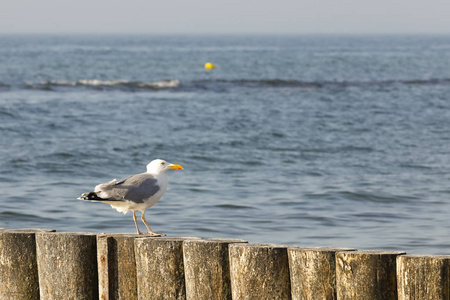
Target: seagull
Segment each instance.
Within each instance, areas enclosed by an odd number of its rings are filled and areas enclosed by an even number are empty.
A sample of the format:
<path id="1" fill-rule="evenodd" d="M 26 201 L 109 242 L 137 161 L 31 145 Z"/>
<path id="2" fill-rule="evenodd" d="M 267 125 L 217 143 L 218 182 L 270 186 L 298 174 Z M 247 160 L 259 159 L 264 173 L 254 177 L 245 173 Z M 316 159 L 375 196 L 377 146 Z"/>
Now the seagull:
<path id="1" fill-rule="evenodd" d="M 156 159 L 147 164 L 147 172 L 133 175 L 119 181 L 115 179 L 109 182 L 97 185 L 92 192 L 84 193 L 77 199 L 82 200 L 87 200 L 97 202 L 101 202 L 109 204 L 119 212 L 125 213 L 131 210 L 133 213 L 133 217 L 138 235 L 148 234 L 154 236 L 162 236 L 162 234 L 156 233 L 151 230 L 145 219 L 145 210 L 151 207 L 157 203 L 166 191 L 168 185 L 167 172 L 172 169 L 184 169 L 180 164 L 173 164 L 161 159 Z M 142 213 L 141 219 L 147 228 L 149 233 L 142 233 L 139 229 L 136 219 L 136 210 Z"/>

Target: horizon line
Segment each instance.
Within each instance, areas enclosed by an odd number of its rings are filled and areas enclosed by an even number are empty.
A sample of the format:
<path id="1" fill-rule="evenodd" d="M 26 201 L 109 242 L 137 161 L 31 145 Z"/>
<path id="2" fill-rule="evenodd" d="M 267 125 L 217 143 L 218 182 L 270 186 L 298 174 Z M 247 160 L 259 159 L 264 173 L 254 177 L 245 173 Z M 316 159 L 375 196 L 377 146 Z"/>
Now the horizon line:
<path id="1" fill-rule="evenodd" d="M 225 36 L 236 35 L 234 36 L 257 35 L 269 35 L 273 36 L 277 35 L 284 36 L 308 36 L 306 35 L 338 36 L 396 36 L 400 35 L 405 36 L 446 36 L 450 35 L 450 32 L 99 32 L 77 32 L 73 31 L 67 32 L 0 32 L 0 35 L 149 35 L 161 36 L 164 35 L 170 35 L 174 36 L 181 35 L 193 36 L 206 35 L 210 36 L 212 35 Z"/>

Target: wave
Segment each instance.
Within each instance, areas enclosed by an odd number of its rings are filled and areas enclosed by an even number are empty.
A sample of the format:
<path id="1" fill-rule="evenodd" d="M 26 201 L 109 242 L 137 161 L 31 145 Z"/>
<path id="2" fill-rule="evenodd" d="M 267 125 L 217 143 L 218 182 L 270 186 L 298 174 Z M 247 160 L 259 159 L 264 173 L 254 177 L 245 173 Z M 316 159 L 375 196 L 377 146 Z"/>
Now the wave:
<path id="1" fill-rule="evenodd" d="M 307 81 L 295 80 L 273 79 L 261 79 L 253 80 L 249 79 L 227 80 L 214 80 L 218 83 L 239 85 L 240 86 L 257 87 L 261 86 L 272 87 L 282 87 L 305 88 L 336 88 L 359 87 L 377 87 L 401 85 L 429 85 L 450 84 L 450 78 L 446 78 L 442 79 L 432 79 L 422 80 L 418 79 L 408 80 L 395 80 L 373 81 Z"/>
<path id="2" fill-rule="evenodd" d="M 102 90 L 148 91 L 169 90 L 182 90 L 186 91 L 207 90 L 221 92 L 236 88 L 262 89 L 267 88 L 271 89 L 282 88 L 288 88 L 304 90 L 319 89 L 344 89 L 356 87 L 357 88 L 387 88 L 405 85 L 407 86 L 450 85 L 450 78 L 444 78 L 442 79 L 427 79 L 423 80 L 419 79 L 403 80 L 357 81 L 308 81 L 296 80 L 274 79 L 203 79 L 199 80 L 183 81 L 182 85 L 179 79 L 170 79 L 150 82 L 142 81 L 116 80 L 81 79 L 76 81 L 58 80 L 50 80 L 38 82 L 28 82 L 17 88 L 36 89 L 40 90 L 57 91 L 75 88 Z M 0 90 L 8 90 L 15 87 L 1 82 L 0 83 Z"/>
<path id="3" fill-rule="evenodd" d="M 154 90 L 176 88 L 180 85 L 180 81 L 175 79 L 176 80 L 165 80 L 150 82 L 139 81 L 117 80 L 109 80 L 87 79 L 83 79 L 75 81 L 57 80 L 52 80 L 44 81 L 36 83 L 31 82 L 27 82 L 26 85 L 27 88 L 35 89 L 50 90 L 67 87 L 79 87 L 99 89 L 106 89 L 110 88 L 115 89 L 147 89 Z"/>

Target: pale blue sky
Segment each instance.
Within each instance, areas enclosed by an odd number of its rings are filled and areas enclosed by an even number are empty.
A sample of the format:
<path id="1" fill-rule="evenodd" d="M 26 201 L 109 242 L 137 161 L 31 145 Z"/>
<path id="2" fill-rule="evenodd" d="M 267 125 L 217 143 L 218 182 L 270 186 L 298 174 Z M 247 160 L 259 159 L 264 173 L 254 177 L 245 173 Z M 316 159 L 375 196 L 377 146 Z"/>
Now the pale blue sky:
<path id="1" fill-rule="evenodd" d="M 204 0 L 92 0 L 69 1 L 65 0 L 13 0 L 0 3 L 0 33 L 175 33 L 348 33 L 438 33 L 450 34 L 450 0 L 270 0 L 228 0 L 224 1 Z"/>

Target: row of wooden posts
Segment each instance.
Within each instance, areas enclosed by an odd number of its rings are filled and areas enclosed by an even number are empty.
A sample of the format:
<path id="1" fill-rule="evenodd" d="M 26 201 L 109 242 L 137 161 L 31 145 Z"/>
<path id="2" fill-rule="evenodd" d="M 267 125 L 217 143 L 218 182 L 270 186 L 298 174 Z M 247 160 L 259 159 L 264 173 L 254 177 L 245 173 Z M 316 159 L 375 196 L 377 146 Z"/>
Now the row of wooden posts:
<path id="1" fill-rule="evenodd" d="M 225 239 L 204 239 L 189 237 L 149 237 L 126 234 L 57 233 L 52 230 L 34 229 L 0 230 L 0 299 L 193 299 L 197 300 L 206 299 L 359 299 L 367 300 L 414 299 L 450 299 L 450 256 L 410 255 L 397 251 L 360 251 L 348 248 L 305 248 L 268 244 L 250 244 L 243 240 Z"/>

